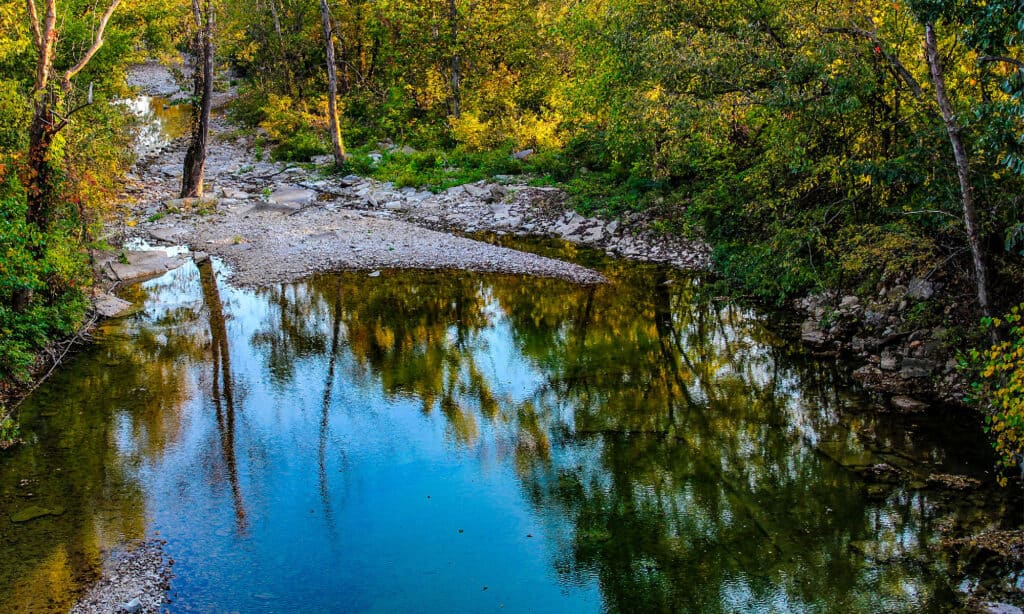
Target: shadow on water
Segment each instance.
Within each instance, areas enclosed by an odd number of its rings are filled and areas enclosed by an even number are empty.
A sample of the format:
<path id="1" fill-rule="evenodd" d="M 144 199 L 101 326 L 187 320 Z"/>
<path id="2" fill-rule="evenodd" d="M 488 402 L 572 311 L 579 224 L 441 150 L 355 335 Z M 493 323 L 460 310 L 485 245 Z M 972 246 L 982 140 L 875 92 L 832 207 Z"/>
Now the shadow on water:
<path id="1" fill-rule="evenodd" d="M 780 339 L 753 310 L 701 297 L 699 281 L 658 268 L 595 260 L 614 283 L 589 289 L 554 280 L 456 273 L 396 272 L 326 275 L 253 293 L 229 287 L 212 265 L 182 269 L 135 291 L 146 312 L 105 328 L 99 342 L 25 404 L 23 419 L 31 443 L 0 456 L 0 609 L 59 610 L 98 569 L 102 552 L 124 539 L 160 534 L 176 562 L 171 611 L 476 610 L 503 607 L 513 611 L 865 611 L 951 608 L 957 605 L 956 575 L 936 547 L 946 534 L 1019 525 L 1019 492 L 989 488 L 991 460 L 979 432 L 965 415 L 894 416 L 865 411 L 868 402 L 828 364 L 808 360 Z M 925 485 L 931 472 L 966 474 L 985 481 L 986 489 L 952 498 Z M 873 479 L 871 468 L 882 461 L 905 472 L 900 480 Z M 19 523 L 11 519 L 33 506 L 52 513 Z"/>

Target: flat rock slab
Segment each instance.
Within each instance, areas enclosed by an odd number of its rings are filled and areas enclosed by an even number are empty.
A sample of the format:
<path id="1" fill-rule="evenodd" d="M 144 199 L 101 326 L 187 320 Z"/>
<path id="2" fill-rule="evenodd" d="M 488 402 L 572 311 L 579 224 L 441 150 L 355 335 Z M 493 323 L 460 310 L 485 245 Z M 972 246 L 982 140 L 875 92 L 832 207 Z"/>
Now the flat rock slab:
<path id="1" fill-rule="evenodd" d="M 111 281 L 118 281 L 128 283 L 141 281 L 162 275 L 166 272 L 180 267 L 185 262 L 180 258 L 168 256 L 165 251 L 127 251 L 122 253 L 126 262 L 116 256 L 110 259 L 106 263 L 107 274 Z"/>
<path id="2" fill-rule="evenodd" d="M 904 412 L 918 412 L 923 411 L 929 408 L 929 405 L 912 397 L 904 395 L 898 395 L 891 398 L 891 403 L 894 408 Z"/>
<path id="3" fill-rule="evenodd" d="M 176 244 L 179 242 L 183 232 L 180 228 L 156 228 L 148 231 L 149 236 L 156 241 L 169 244 Z"/>
<path id="4" fill-rule="evenodd" d="M 287 204 L 281 204 L 270 202 L 260 202 L 248 209 L 245 213 L 247 215 L 253 213 L 267 213 L 290 214 L 299 210 L 298 206 Z"/>
<path id="5" fill-rule="evenodd" d="M 313 190 L 294 188 L 282 188 L 272 193 L 269 198 L 270 203 L 280 205 L 299 205 L 311 202 L 316 198 L 316 194 Z"/>
<path id="6" fill-rule="evenodd" d="M 104 293 L 93 298 L 94 308 L 99 315 L 106 318 L 114 318 L 122 316 L 131 311 L 133 305 L 129 302 L 112 295 Z"/>

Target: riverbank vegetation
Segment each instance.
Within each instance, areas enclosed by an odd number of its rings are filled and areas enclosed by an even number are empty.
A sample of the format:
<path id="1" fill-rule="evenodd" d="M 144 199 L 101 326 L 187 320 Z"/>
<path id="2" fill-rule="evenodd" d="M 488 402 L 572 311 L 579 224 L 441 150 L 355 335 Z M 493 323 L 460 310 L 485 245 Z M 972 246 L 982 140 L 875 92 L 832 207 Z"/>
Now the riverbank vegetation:
<path id="1" fill-rule="evenodd" d="M 957 323 L 964 329 L 962 349 L 976 344 L 978 394 L 1003 434 L 999 451 L 1009 465 L 1022 453 L 1019 364 L 1005 343 L 1014 333 L 996 327 L 992 340 L 971 323 L 1008 312 L 1024 300 L 1024 5 L 1018 0 L 938 2 L 932 0 L 799 3 L 789 0 L 668 3 L 651 0 L 480 0 L 358 0 L 195 3 L 197 21 L 187 3 L 116 1 L 103 46 L 63 86 L 38 87 L 39 48 L 24 2 L 0 1 L 0 144 L 2 263 L 0 267 L 0 374 L 24 378 L 34 351 L 75 327 L 84 310 L 85 250 L 129 160 L 124 112 L 110 102 L 123 94 L 126 65 L 175 48 L 188 52 L 198 26 L 210 31 L 223 86 L 237 84 L 241 93 L 229 112 L 236 121 L 259 132 L 262 145 L 274 158 L 299 161 L 348 151 L 338 172 L 358 172 L 404 185 L 443 187 L 500 175 L 527 175 L 532 182 L 563 186 L 581 211 L 613 216 L 640 211 L 658 216 L 660 228 L 706 240 L 713 248 L 715 268 L 732 291 L 774 304 L 827 289 L 865 297 L 918 278 L 942 284 L 944 297 L 915 314 L 917 326 Z M 67 75 L 96 40 L 105 7 L 68 0 L 55 3 L 61 20 L 53 57 L 54 74 Z M 51 222 L 39 225 L 28 212 L 39 178 L 33 169 L 30 124 L 43 95 L 59 118 L 77 111 L 48 147 L 46 187 L 55 204 Z M 992 385 L 992 360 L 1010 384 Z"/>

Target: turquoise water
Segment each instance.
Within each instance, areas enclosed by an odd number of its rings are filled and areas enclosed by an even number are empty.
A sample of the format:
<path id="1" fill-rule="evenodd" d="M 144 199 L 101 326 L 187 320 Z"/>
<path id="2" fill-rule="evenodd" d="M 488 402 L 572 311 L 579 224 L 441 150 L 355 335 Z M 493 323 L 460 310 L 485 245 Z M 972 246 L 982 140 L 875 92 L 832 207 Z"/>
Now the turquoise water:
<path id="1" fill-rule="evenodd" d="M 343 273 L 255 292 L 232 288 L 213 268 L 188 266 L 133 291 L 141 312 L 100 330 L 97 342 L 41 388 L 22 408 L 28 443 L 0 456 L 0 611 L 60 611 L 99 569 L 105 552 L 127 539 L 162 537 L 174 564 L 171 612 L 302 612 L 895 611 L 947 609 L 959 603 L 955 585 L 963 581 L 937 547 L 942 538 L 981 528 L 1019 525 L 1017 492 L 994 489 L 951 497 L 926 487 L 927 473 L 963 473 L 990 483 L 991 458 L 977 426 L 964 414 L 905 417 L 865 411 L 872 403 L 837 374 L 833 365 L 808 359 L 773 332 L 780 325 L 749 309 L 701 295 L 699 282 L 676 272 L 596 260 L 614 283 L 591 289 L 553 280 L 443 272 Z M 880 461 L 907 470 L 910 477 L 894 484 L 868 478 L 864 469 Z M 34 504 L 55 514 L 15 523 L 9 516 Z"/>

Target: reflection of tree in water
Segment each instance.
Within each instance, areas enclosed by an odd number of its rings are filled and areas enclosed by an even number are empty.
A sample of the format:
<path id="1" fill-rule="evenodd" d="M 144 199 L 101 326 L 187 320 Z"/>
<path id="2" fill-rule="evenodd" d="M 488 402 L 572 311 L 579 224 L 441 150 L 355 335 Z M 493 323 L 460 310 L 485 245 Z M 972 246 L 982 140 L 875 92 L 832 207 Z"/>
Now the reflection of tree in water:
<path id="1" fill-rule="evenodd" d="M 523 477 L 527 493 L 540 509 L 559 509 L 576 527 L 571 541 L 557 557 L 560 572 L 582 579 L 596 575 L 611 611 L 712 611 L 750 608 L 755 602 L 777 609 L 872 607 L 856 600 L 871 595 L 881 587 L 868 585 L 877 574 L 882 590 L 897 599 L 920 570 L 896 566 L 881 571 L 850 552 L 850 541 L 872 537 L 910 542 L 911 549 L 930 540 L 928 535 L 907 537 L 906 531 L 926 531 L 920 521 L 929 511 L 902 505 L 880 511 L 866 505 L 848 474 L 814 454 L 804 439 L 810 436 L 854 445 L 836 420 L 823 378 L 796 372 L 749 313 L 727 305 L 718 306 L 695 301 L 693 286 L 656 275 L 618 276 L 616 286 L 569 294 L 498 285 L 493 291 L 514 323 L 520 350 L 544 368 L 550 386 L 533 403 L 572 454 L 539 459 Z M 531 296 L 559 295 L 568 318 L 539 317 Z M 887 523 L 897 531 L 877 531 Z"/>
<path id="2" fill-rule="evenodd" d="M 475 410 L 493 418 L 498 408 L 490 383 L 476 363 L 480 341 L 477 334 L 491 322 L 485 311 L 486 298 L 480 281 L 465 275 L 444 275 L 401 274 L 403 283 L 395 283 L 387 277 L 381 283 L 356 274 L 317 277 L 301 290 L 281 288 L 270 291 L 275 315 L 252 342 L 268 347 L 272 373 L 285 374 L 286 370 L 275 366 L 278 362 L 291 363 L 309 353 L 335 355 L 335 350 L 327 348 L 323 340 L 332 339 L 332 348 L 337 348 L 337 330 L 343 326 L 346 347 L 360 369 L 378 381 L 386 395 L 416 396 L 427 414 L 437 409 L 445 416 L 454 440 L 470 445 L 480 436 Z M 329 360 L 327 395 L 332 385 L 334 362 Z M 341 296 L 349 299 L 338 304 Z"/>
<path id="3" fill-rule="evenodd" d="M 942 583 L 914 564 L 876 565 L 850 548 L 857 540 L 876 540 L 882 552 L 917 555 L 934 540 L 930 510 L 919 496 L 893 495 L 886 504 L 868 502 L 847 472 L 820 455 L 807 442 L 829 443 L 830 456 L 863 455 L 863 449 L 839 419 L 837 387 L 827 370 L 799 367 L 750 312 L 733 306 L 696 300 L 694 282 L 627 266 L 608 271 L 615 284 L 585 289 L 555 280 L 457 274 L 389 273 L 374 281 L 357 274 L 319 277 L 301 289 L 284 289 L 273 295 L 284 325 L 269 322 L 271 371 L 286 373 L 276 362 L 295 362 L 288 352 L 328 352 L 324 339 L 331 338 L 331 357 L 337 354 L 339 322 L 354 363 L 389 395 L 415 396 L 428 413 L 439 409 L 454 440 L 464 446 L 480 446 L 481 421 L 495 423 L 498 451 L 510 451 L 528 497 L 536 507 L 572 521 L 573 535 L 555 555 L 559 572 L 581 581 L 597 577 L 609 610 L 731 610 L 760 603 L 772 608 L 875 608 L 880 603 L 901 604 L 915 590 L 924 602 Z M 538 374 L 537 388 L 515 399 L 494 391 L 485 331 L 505 326 L 517 351 Z M 331 359 L 325 388 L 323 425 L 326 420 L 335 367 Z"/>
<path id="4" fill-rule="evenodd" d="M 235 395 L 231 366 L 229 339 L 226 324 L 223 305 L 220 296 L 215 273 L 211 262 L 207 260 L 199 269 L 204 301 L 207 309 L 211 339 L 212 369 L 211 399 L 215 410 L 218 438 L 220 446 L 220 455 L 231 491 L 237 531 L 242 534 L 247 528 L 246 510 L 240 486 L 236 454 Z"/>

